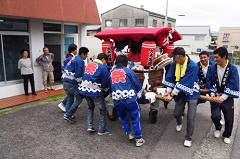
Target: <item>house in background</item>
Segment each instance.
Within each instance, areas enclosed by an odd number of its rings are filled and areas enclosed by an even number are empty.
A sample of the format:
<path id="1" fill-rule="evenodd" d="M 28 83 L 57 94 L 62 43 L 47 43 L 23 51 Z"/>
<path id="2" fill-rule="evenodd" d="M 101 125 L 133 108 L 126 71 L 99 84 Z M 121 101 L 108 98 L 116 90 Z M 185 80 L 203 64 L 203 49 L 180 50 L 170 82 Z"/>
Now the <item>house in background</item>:
<path id="1" fill-rule="evenodd" d="M 211 41 L 212 39 L 211 35 L 210 26 L 176 26 L 175 28 L 179 33 L 182 37 L 182 40 L 180 40 L 174 43 L 175 47 L 183 47 L 189 55 L 190 54 L 195 53 L 199 53 L 204 50 L 208 50 L 209 49 L 209 45 L 211 45 Z"/>
<path id="2" fill-rule="evenodd" d="M 54 75 L 61 74 L 61 69 L 59 67 L 65 56 L 68 51 L 68 45 L 74 43 L 78 45 L 78 47 L 87 46 L 86 33 L 86 25 L 99 25 L 101 24 L 95 0 L 75 0 L 70 2 L 63 0 L 43 0 L 39 1 L 19 0 L 5 0 L 0 2 L 0 70 L 0 85 L 1 89 L 0 98 L 10 97 L 15 95 L 24 94 L 22 79 L 19 71 L 17 67 L 18 61 L 21 56 L 19 52 L 23 48 L 27 48 L 30 53 L 30 57 L 33 63 L 34 77 L 36 90 L 40 90 L 43 89 L 42 80 L 42 69 L 35 61 L 36 58 L 43 53 L 42 50 L 44 46 L 49 47 L 50 52 L 53 52 L 55 56 L 54 62 L 56 69 Z"/>
<path id="3" fill-rule="evenodd" d="M 218 41 L 217 46 L 219 47 L 223 47 L 227 48 L 228 52 L 231 53 L 228 58 L 231 63 L 238 65 L 240 65 L 240 31 L 240 27 L 220 27 L 218 37 Z"/>
<path id="4" fill-rule="evenodd" d="M 91 25 L 86 27 L 87 35 L 87 36 L 92 37 L 97 33 L 101 31 L 101 25 Z"/>
<path id="5" fill-rule="evenodd" d="M 240 50 L 239 48 L 240 46 L 240 27 L 220 27 L 218 35 L 218 41 L 217 46 L 219 47 L 223 47 L 227 48 L 229 52 L 238 51 Z"/>
<path id="6" fill-rule="evenodd" d="M 160 14 L 149 11 L 144 9 L 143 6 L 139 8 L 124 4 L 121 5 L 106 12 L 102 14 L 101 13 L 102 23 L 102 30 L 107 29 L 115 28 L 119 28 L 130 27 L 130 28 L 137 27 L 162 27 L 166 24 L 164 24 L 165 20 L 165 16 Z M 174 27 L 175 25 L 176 19 L 168 17 L 167 19 L 168 21 L 168 26 L 170 27 Z"/>

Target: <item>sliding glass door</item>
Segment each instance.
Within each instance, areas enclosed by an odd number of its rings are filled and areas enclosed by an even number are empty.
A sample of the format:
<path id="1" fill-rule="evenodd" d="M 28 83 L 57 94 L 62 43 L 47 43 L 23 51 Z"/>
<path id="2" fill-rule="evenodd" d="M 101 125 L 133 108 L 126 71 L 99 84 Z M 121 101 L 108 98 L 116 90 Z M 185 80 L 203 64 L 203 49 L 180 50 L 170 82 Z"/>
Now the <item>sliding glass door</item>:
<path id="1" fill-rule="evenodd" d="M 21 57 L 20 50 L 24 48 L 28 50 L 29 50 L 29 40 L 28 36 L 22 35 L 0 35 L 1 37 L 1 41 L 0 46 L 1 50 L 0 55 L 0 81 L 10 81 L 22 79 L 21 78 L 20 70 L 18 68 L 18 61 Z"/>

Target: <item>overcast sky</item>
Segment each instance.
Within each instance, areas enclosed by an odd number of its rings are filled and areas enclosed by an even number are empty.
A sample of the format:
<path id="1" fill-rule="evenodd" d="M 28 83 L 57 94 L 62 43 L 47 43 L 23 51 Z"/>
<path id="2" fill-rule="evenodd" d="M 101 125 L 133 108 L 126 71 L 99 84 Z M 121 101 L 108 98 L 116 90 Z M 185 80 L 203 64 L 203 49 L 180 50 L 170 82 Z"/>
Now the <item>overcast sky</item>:
<path id="1" fill-rule="evenodd" d="M 176 19 L 176 26 L 183 25 L 209 25 L 212 31 L 218 31 L 220 27 L 240 27 L 240 0 L 223 0 L 225 1 L 217 0 L 168 0 L 168 16 Z M 99 14 L 101 14 L 122 4 L 127 4 L 136 7 L 140 7 L 140 5 L 144 5 L 144 9 L 157 13 L 164 15 L 166 14 L 166 4 L 167 0 L 96 0 L 97 5 Z M 186 15 L 184 16 L 177 16 L 179 15 Z"/>

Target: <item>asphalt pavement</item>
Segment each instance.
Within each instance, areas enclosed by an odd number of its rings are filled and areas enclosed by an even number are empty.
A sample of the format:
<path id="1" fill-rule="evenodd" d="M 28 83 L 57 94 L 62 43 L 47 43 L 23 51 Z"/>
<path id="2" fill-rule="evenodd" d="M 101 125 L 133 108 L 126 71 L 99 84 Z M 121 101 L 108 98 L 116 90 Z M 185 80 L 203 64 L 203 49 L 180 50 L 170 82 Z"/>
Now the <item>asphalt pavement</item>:
<path id="1" fill-rule="evenodd" d="M 137 159 L 141 158 L 145 159 L 149 158 L 153 159 L 164 158 L 175 159 L 206 158 L 239 158 L 239 141 L 239 131 L 237 126 L 237 122 L 235 122 L 233 134 L 232 138 L 233 142 L 227 145 L 220 139 L 215 139 L 212 134 L 214 129 L 210 117 L 209 103 L 199 105 L 197 111 L 196 125 L 193 137 L 192 147 L 188 148 L 183 146 L 186 124 L 186 119 L 184 118 L 183 128 L 181 132 L 176 132 L 175 127 L 175 120 L 173 116 L 174 101 L 170 103 L 168 109 L 164 108 L 162 102 L 160 105 L 158 119 L 155 124 L 150 123 L 148 117 L 149 105 L 141 105 L 141 117 L 143 133 L 146 143 L 141 147 L 135 147 L 135 143 L 128 141 L 122 130 L 121 125 L 119 121 L 108 121 L 108 128 L 112 130 L 112 135 L 99 136 L 97 133 L 89 134 L 86 130 L 86 102 L 84 101 L 78 109 L 76 113 L 76 124 L 71 124 L 63 119 L 63 114 L 57 106 L 58 102 L 44 104 L 33 107 L 26 108 L 10 114 L 0 116 L 0 158 L 14 159 L 16 158 L 20 159 L 27 158 L 31 159 L 42 158 L 46 159 L 59 158 L 69 159 L 90 158 L 104 158 Z M 94 122 L 97 129 L 98 121 L 98 109 L 96 109 Z M 238 121 L 239 108 L 236 107 L 235 120 Z M 237 131 L 238 129 L 238 135 L 235 135 Z M 237 100 L 237 105 L 240 105 Z"/>
<path id="2" fill-rule="evenodd" d="M 108 128 L 112 130 L 112 135 L 100 136 L 96 133 L 90 134 L 86 131 L 86 122 L 87 116 L 86 102 L 84 101 L 78 109 L 76 113 L 76 124 L 71 124 L 63 119 L 63 114 L 57 106 L 58 103 L 50 103 L 24 109 L 14 113 L 0 116 L 0 158 L 48 158 L 62 158 L 66 159 L 71 158 L 149 158 L 150 153 L 166 130 L 169 122 L 172 120 L 172 109 L 161 108 L 159 112 L 159 117 L 156 124 L 151 124 L 148 119 L 149 108 L 148 104 L 141 107 L 142 111 L 141 117 L 144 137 L 146 139 L 146 143 L 141 147 L 135 147 L 135 142 L 129 142 L 123 132 L 119 121 L 108 121 Z M 98 109 L 95 110 L 95 124 L 97 129 L 98 121 Z"/>

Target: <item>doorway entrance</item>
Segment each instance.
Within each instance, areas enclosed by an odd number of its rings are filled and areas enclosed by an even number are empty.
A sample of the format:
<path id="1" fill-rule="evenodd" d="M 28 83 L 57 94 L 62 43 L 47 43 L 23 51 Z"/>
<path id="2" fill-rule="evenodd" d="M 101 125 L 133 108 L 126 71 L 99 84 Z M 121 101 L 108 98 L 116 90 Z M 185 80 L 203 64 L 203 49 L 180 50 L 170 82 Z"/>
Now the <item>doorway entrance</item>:
<path id="1" fill-rule="evenodd" d="M 54 54 L 53 66 L 54 68 L 54 77 L 55 85 L 61 83 L 61 75 L 62 77 L 61 64 L 61 34 L 54 34 L 48 33 L 44 33 L 44 45 L 49 48 L 49 51 Z"/>
<path id="2" fill-rule="evenodd" d="M 54 77 L 55 85 L 61 83 L 61 79 L 62 73 L 61 67 L 62 63 L 65 58 L 65 57 L 68 52 L 68 46 L 71 44 L 78 44 L 77 35 L 78 34 L 67 34 L 61 35 L 63 34 L 49 33 L 44 33 L 44 45 L 50 49 L 48 50 L 54 54 L 54 59 L 53 63 L 54 69 Z M 63 41 L 62 39 L 63 36 Z"/>

